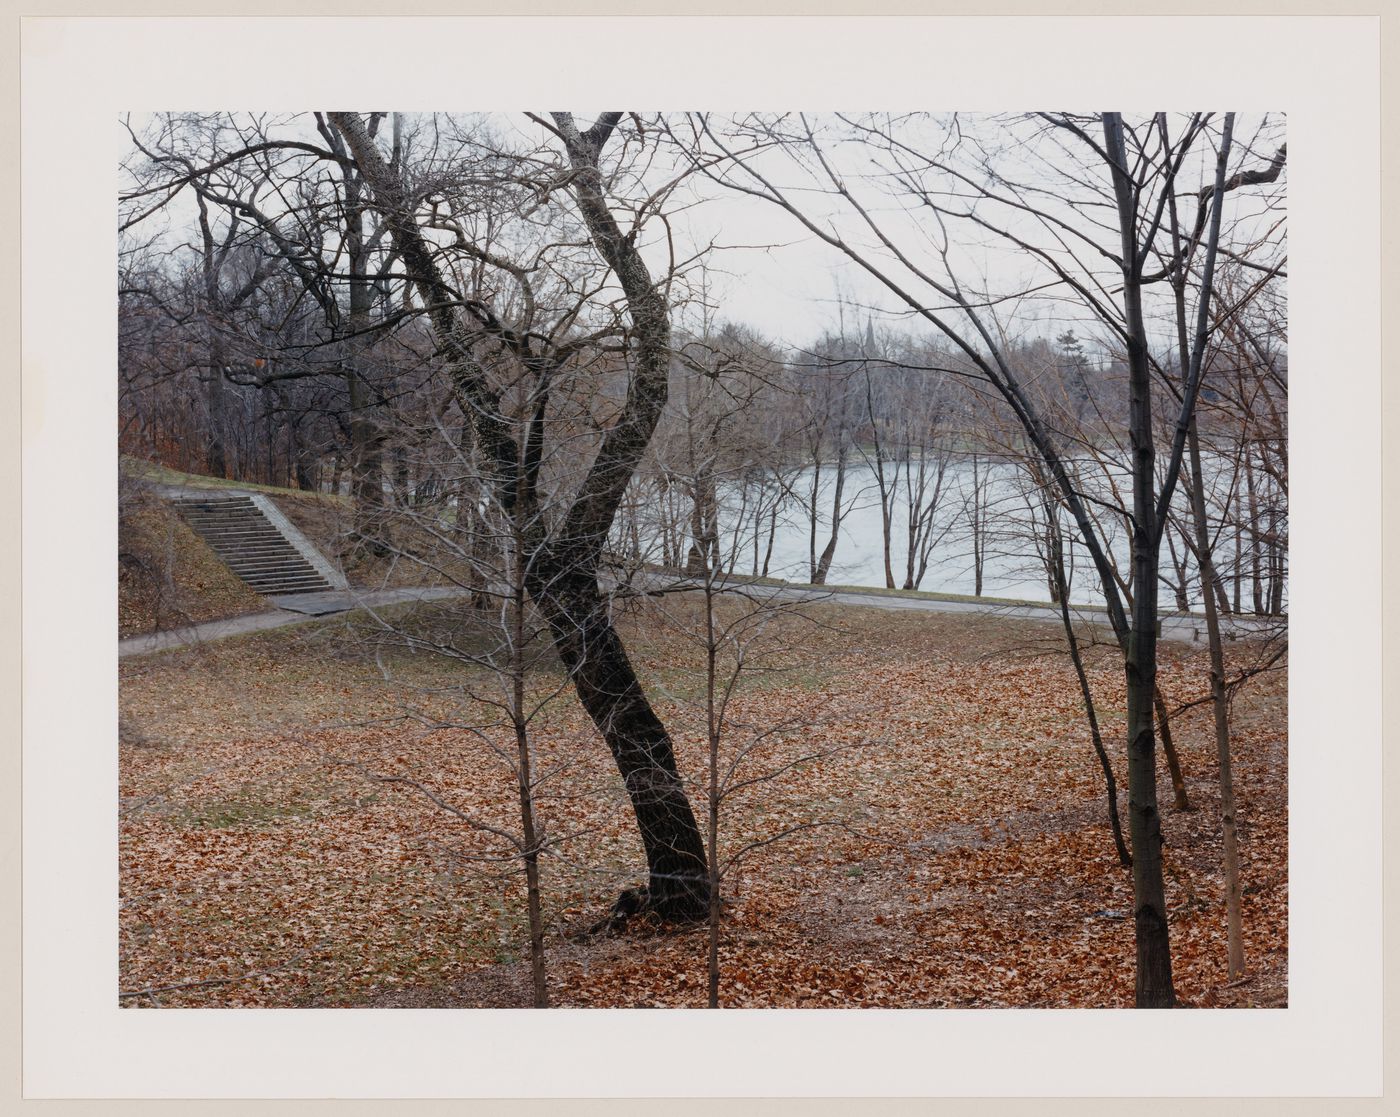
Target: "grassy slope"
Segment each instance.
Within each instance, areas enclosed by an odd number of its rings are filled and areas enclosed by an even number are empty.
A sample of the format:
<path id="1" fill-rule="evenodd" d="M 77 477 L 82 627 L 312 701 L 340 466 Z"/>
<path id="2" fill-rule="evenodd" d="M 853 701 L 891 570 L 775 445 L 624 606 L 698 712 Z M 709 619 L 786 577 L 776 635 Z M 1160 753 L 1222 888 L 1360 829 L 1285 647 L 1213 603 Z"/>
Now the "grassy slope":
<path id="1" fill-rule="evenodd" d="M 121 509 L 119 517 L 119 636 L 123 638 L 201 622 L 226 618 L 264 610 L 268 605 L 226 566 L 168 504 L 148 494 L 135 497 Z"/>
<path id="2" fill-rule="evenodd" d="M 139 480 L 155 484 L 180 485 L 202 488 L 248 490 L 300 499 L 315 498 L 319 495 L 300 490 L 261 484 L 229 480 L 206 475 L 185 473 L 159 464 L 123 455 L 120 466 L 123 474 Z M 326 496 L 322 499 L 344 502 L 344 498 Z"/>

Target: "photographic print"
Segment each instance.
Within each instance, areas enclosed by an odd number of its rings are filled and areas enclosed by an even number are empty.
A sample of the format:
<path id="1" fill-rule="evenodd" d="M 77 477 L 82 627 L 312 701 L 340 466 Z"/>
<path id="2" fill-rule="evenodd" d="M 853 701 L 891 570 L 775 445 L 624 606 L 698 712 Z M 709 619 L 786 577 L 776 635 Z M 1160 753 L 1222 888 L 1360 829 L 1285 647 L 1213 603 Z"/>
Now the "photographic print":
<path id="1" fill-rule="evenodd" d="M 1277 1009 L 1289 1005 L 1289 160 L 1285 112 L 1187 111 L 122 111 L 117 253 L 120 967 L 112 998 L 124 1008 Z"/>

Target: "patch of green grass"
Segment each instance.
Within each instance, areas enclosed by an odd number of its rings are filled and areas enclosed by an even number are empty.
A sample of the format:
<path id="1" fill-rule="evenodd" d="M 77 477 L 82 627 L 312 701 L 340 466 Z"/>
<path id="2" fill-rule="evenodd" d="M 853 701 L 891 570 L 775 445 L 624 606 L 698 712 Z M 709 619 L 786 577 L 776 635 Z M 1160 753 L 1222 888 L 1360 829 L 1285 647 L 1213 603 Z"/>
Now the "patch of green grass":
<path id="1" fill-rule="evenodd" d="M 271 800 L 260 797 L 250 789 L 245 789 L 238 794 L 228 799 L 204 800 L 184 805 L 172 814 L 170 820 L 173 825 L 186 829 L 225 829 L 239 827 L 258 828 L 270 825 L 283 818 L 308 816 L 312 809 L 310 804 Z"/>
<path id="2" fill-rule="evenodd" d="M 953 593 L 841 584 L 818 585 L 770 577 L 731 574 L 716 582 L 716 591 L 722 594 L 725 587 L 735 587 L 752 585 L 810 591 L 813 601 L 820 602 L 822 594 L 847 594 L 972 604 L 986 606 L 1001 606 L 1049 609 L 1058 609 L 1057 605 L 1050 601 L 983 595 L 979 596 Z M 645 563 L 643 568 L 650 572 L 681 577 L 676 571 Z M 1105 607 L 1071 604 L 1072 613 L 1089 610 L 1101 614 Z M 1160 613 L 1161 618 L 1195 616 L 1188 611 L 1174 610 Z"/>
<path id="3" fill-rule="evenodd" d="M 956 602 L 994 606 L 1055 607 L 1049 602 L 1015 598 L 1006 598 L 987 595 L 980 596 L 917 590 L 890 589 L 883 587 L 837 584 L 816 585 L 770 577 L 731 574 L 716 583 L 717 592 L 723 592 L 723 588 L 752 585 L 811 591 L 813 598 L 819 600 L 822 593 L 843 593 L 924 600 Z M 648 564 L 645 569 L 652 572 L 680 577 L 676 572 Z"/>
<path id="4" fill-rule="evenodd" d="M 348 505 L 348 499 L 343 496 L 235 480 L 182 472 L 159 464 L 124 455 L 120 460 L 120 469 L 126 475 L 157 484 L 180 485 L 199 488 L 249 490 L 300 499 L 311 497 Z"/>

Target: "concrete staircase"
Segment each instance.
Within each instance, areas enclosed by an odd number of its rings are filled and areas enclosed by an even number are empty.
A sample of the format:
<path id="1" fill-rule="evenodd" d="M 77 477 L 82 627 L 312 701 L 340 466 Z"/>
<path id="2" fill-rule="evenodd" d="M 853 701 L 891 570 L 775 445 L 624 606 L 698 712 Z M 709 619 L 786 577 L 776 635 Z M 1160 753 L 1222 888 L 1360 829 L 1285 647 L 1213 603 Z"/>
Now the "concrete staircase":
<path id="1" fill-rule="evenodd" d="M 312 593 L 333 589 L 328 581 L 266 516 L 250 497 L 237 495 L 182 498 L 171 502 L 186 520 L 224 562 L 253 590 L 264 595 Z"/>

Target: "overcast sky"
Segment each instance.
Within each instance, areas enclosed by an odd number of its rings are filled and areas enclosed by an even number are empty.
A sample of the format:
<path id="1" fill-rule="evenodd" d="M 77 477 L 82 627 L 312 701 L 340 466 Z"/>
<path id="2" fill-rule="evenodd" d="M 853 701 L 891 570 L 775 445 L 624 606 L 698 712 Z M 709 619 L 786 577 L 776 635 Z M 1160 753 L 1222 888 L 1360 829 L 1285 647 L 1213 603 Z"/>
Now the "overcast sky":
<path id="1" fill-rule="evenodd" d="M 1053 336 L 1069 327 L 1085 337 L 1100 333 L 1078 298 L 1067 298 L 1064 287 L 1045 288 L 1051 274 L 1036 258 L 970 221 L 939 221 L 906 189 L 896 188 L 895 171 L 918 175 L 917 155 L 934 153 L 984 183 L 992 171 L 1013 183 L 1040 208 L 1092 232 L 1098 242 L 1115 251 L 1112 208 L 1098 167 L 1078 140 L 1066 141 L 1027 117 L 935 114 L 894 121 L 890 129 L 909 150 L 849 139 L 852 127 L 865 123 L 862 113 L 840 122 L 830 113 L 807 118 L 821 133 L 830 168 L 910 257 L 908 262 L 941 279 L 950 267 L 965 290 L 1001 296 L 1030 291 L 1030 296 L 996 304 L 993 313 L 1021 335 Z M 780 208 L 696 175 L 671 196 L 668 209 L 669 243 L 659 222 L 649 225 L 646 248 L 655 272 L 661 274 L 671 249 L 681 259 L 712 243 L 704 280 L 718 319 L 748 324 L 778 342 L 803 346 L 827 330 L 863 331 L 866 319 L 931 331 L 908 307 L 832 246 L 823 243 Z M 850 204 L 819 188 L 823 168 L 811 158 L 779 148 L 757 156 L 754 165 L 793 197 L 815 222 L 883 261 L 913 295 L 931 307 L 945 304 L 927 284 L 889 256 Z M 1108 260 L 1019 211 L 980 198 L 974 212 L 1065 257 L 1074 248 L 1073 267 L 1095 274 L 1110 300 L 1115 276 Z M 1265 208 L 1256 191 L 1232 194 L 1230 214 L 1250 239 L 1275 237 L 1265 256 L 1281 254 L 1282 182 L 1267 192 L 1275 208 Z M 1254 114 L 1238 118 L 1233 167 L 1264 165 L 1284 139 L 1283 117 Z M 551 141 L 544 129 L 521 112 L 454 116 L 483 123 L 508 143 L 529 146 Z M 1210 179 L 1218 129 L 1198 145 L 1181 172 L 1185 196 Z M 640 197 L 676 175 L 679 164 L 661 148 L 631 192 Z M 939 201 L 954 210 L 974 210 L 968 186 L 946 175 L 920 176 L 940 191 Z M 171 206 L 161 221 L 181 240 L 195 210 L 188 199 Z M 279 127 L 278 134 L 322 143 L 307 115 Z M 430 128 L 429 114 L 403 114 L 404 130 Z M 679 324 L 696 327 L 700 315 L 694 307 L 678 311 Z M 1071 212 L 1069 199 L 1086 197 L 1086 186 L 1095 203 Z M 1182 197 L 1182 219 L 1189 222 L 1195 213 L 1194 199 Z M 716 131 L 732 129 L 734 117 L 716 117 Z M 605 168 L 623 142 L 618 135 L 605 155 Z M 132 116 L 137 132 L 149 127 L 152 117 Z M 730 172 L 734 181 L 754 185 L 743 173 Z M 670 118 L 679 130 L 687 118 L 676 113 Z M 1171 117 L 1171 127 L 1179 131 L 1185 118 Z M 592 114 L 578 113 L 579 124 L 586 127 Z"/>

